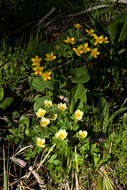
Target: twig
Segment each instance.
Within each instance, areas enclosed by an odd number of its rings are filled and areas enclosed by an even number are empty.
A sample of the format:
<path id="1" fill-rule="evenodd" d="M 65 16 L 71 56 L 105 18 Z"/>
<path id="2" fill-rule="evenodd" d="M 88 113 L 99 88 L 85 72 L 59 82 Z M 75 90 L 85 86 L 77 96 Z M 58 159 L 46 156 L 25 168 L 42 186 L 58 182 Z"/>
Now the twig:
<path id="1" fill-rule="evenodd" d="M 110 0 L 110 2 L 116 3 L 120 4 L 119 3 L 127 4 L 127 0 Z M 104 1 L 102 0 L 97 0 L 102 2 Z"/>
<path id="2" fill-rule="evenodd" d="M 99 6 L 95 6 L 86 10 L 73 14 L 67 15 L 63 17 L 72 17 L 84 14 L 94 10 L 108 7 L 111 7 L 111 5 L 97 5 Z"/>
<path id="3" fill-rule="evenodd" d="M 53 150 L 56 145 L 55 143 L 49 150 L 48 152 L 44 158 L 40 163 L 37 169 L 36 170 L 37 172 L 38 170 L 42 165 L 47 158 L 48 156 Z"/>
<path id="4" fill-rule="evenodd" d="M 54 7 L 52 7 L 50 11 L 44 16 L 43 16 L 39 22 L 40 26 L 44 21 L 45 20 L 50 16 L 56 11 L 56 8 Z M 37 24 L 32 28 L 34 29 L 39 25 Z"/>
<path id="5" fill-rule="evenodd" d="M 22 154 L 22 152 L 28 148 L 32 148 L 34 146 L 31 145 L 29 145 L 21 149 L 16 153 L 15 152 L 15 156 L 21 154 Z"/>
<path id="6" fill-rule="evenodd" d="M 40 25 L 43 21 L 44 23 L 45 18 L 46 19 L 57 10 L 56 9 L 55 7 L 52 7 L 50 11 L 44 16 L 42 18 L 40 21 Z"/>
<path id="7" fill-rule="evenodd" d="M 101 166 L 100 170 L 103 176 L 105 176 L 108 181 L 110 185 L 110 188 L 113 190 L 114 190 L 114 187 L 113 187 L 110 179 L 107 174 L 105 169 L 104 166 Z"/>
<path id="8" fill-rule="evenodd" d="M 65 63 L 61 65 L 60 65 L 56 68 L 59 69 L 65 66 L 66 65 L 68 65 L 72 60 L 73 62 L 72 58 L 71 60 L 69 60 Z"/>
<path id="9" fill-rule="evenodd" d="M 39 185 L 40 189 L 41 190 L 46 190 L 46 188 L 45 188 L 43 183 L 40 177 L 36 171 L 34 170 L 32 166 L 31 165 L 28 169 L 34 176 L 36 179 Z M 12 161 L 16 164 L 23 168 L 25 168 L 27 166 L 27 162 L 25 162 L 25 161 L 15 157 L 16 156 L 13 156 L 9 159 Z"/>

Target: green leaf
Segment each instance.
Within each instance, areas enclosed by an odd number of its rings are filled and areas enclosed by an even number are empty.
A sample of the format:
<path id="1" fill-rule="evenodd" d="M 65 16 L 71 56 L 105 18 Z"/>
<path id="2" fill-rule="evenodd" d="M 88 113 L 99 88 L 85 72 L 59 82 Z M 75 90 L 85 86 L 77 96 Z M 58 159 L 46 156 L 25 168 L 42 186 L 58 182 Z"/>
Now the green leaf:
<path id="1" fill-rule="evenodd" d="M 45 99 L 50 100 L 52 99 L 48 96 L 45 96 L 37 98 L 35 102 L 33 108 L 34 106 L 34 112 L 36 113 L 37 112 L 39 108 L 44 108 L 44 103 L 43 103 Z"/>
<path id="2" fill-rule="evenodd" d="M 0 101 L 3 99 L 4 95 L 4 88 L 3 90 L 2 86 L 0 86 Z"/>
<path id="3" fill-rule="evenodd" d="M 20 117 L 19 124 L 22 124 L 26 126 L 27 127 L 29 127 L 29 119 L 25 116 L 23 115 Z"/>
<path id="4" fill-rule="evenodd" d="M 126 39 L 127 37 L 127 31 L 126 33 L 127 29 L 127 10 L 125 10 L 119 14 L 109 26 L 108 29 L 108 31 L 110 35 L 110 37 L 113 42 L 116 41 L 120 42 L 121 41 Z"/>
<path id="5" fill-rule="evenodd" d="M 94 161 L 95 167 L 97 165 L 100 158 L 100 154 L 92 153 Z"/>
<path id="6" fill-rule="evenodd" d="M 114 189 L 112 185 L 114 183 L 106 176 L 104 176 L 104 178 L 103 183 L 106 189 L 107 190 L 113 190 Z"/>
<path id="7" fill-rule="evenodd" d="M 83 84 L 80 84 L 80 83 L 76 85 L 75 86 L 72 90 L 72 96 L 74 100 L 73 105 L 75 101 L 75 103 L 79 100 L 80 100 L 79 104 L 80 108 L 82 107 L 83 103 L 86 104 L 87 100 L 87 89 L 84 88 Z"/>
<path id="8" fill-rule="evenodd" d="M 44 55 L 45 54 L 51 52 L 53 48 L 51 44 L 46 40 L 45 40 L 41 42 L 40 45 L 40 49 Z"/>
<path id="9" fill-rule="evenodd" d="M 119 38 L 118 42 L 119 40 L 119 42 L 127 39 L 127 21 L 126 22 L 124 22 L 121 32 Z M 126 16 L 126 21 L 127 19 L 127 18 Z"/>
<path id="10" fill-rule="evenodd" d="M 80 68 L 72 68 L 71 67 L 70 72 L 72 75 L 72 80 L 71 78 L 72 82 L 77 83 L 86 83 L 90 80 L 90 76 L 87 70 L 83 67 L 78 67 Z"/>
<path id="11" fill-rule="evenodd" d="M 0 70 L 0 85 L 2 82 L 2 75 Z"/>
<path id="12" fill-rule="evenodd" d="M 6 97 L 0 105 L 0 108 L 4 110 L 5 109 L 9 107 L 12 103 L 13 102 L 13 98 L 12 97 L 8 97 L 7 99 Z"/>
<path id="13" fill-rule="evenodd" d="M 102 190 L 103 188 L 103 177 L 99 176 L 97 178 L 97 190 Z"/>
<path id="14" fill-rule="evenodd" d="M 32 88 L 38 91 L 42 92 L 47 88 L 53 90 L 54 84 L 54 83 L 55 82 L 51 81 L 46 80 L 48 81 L 42 81 L 44 80 L 40 77 L 29 77 L 29 83 Z"/>
<path id="15" fill-rule="evenodd" d="M 101 100 L 102 106 L 101 104 L 102 108 L 102 112 L 103 122 L 104 120 L 103 125 L 106 133 L 106 131 L 105 126 L 106 128 L 109 118 L 109 107 L 107 102 L 105 98 L 103 98 L 105 97 L 101 98 Z"/>

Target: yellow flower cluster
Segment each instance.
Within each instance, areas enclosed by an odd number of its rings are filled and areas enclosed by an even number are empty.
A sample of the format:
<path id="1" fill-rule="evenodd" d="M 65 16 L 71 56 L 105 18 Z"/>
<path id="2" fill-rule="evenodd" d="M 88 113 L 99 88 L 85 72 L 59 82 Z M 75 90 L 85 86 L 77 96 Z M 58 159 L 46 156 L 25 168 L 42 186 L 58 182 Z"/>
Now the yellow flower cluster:
<path id="1" fill-rule="evenodd" d="M 98 58 L 96 57 L 101 53 L 98 50 L 98 48 L 90 48 L 88 44 L 89 43 L 85 43 L 82 45 L 80 45 L 76 47 L 72 48 L 73 50 L 77 56 L 81 56 L 84 53 L 90 52 L 90 56 L 94 58 Z M 94 41 L 93 45 L 96 45 L 104 43 L 105 44 L 109 43 L 108 38 L 103 36 L 104 35 L 98 36 L 94 33 L 94 29 L 89 29 L 91 30 L 85 29 L 86 33 L 88 33 L 88 35 L 94 38 Z M 73 45 L 74 43 L 75 45 L 75 38 L 73 37 L 70 38 L 68 35 L 66 40 L 64 40 L 65 43 Z M 79 24 L 74 24 L 74 26 L 76 29 L 80 29 L 83 27 Z"/>
<path id="2" fill-rule="evenodd" d="M 105 44 L 109 43 L 108 38 L 109 37 L 104 37 L 103 35 L 99 36 L 98 36 L 94 33 L 94 29 L 89 29 L 91 30 L 85 29 L 87 30 L 85 30 L 87 34 L 88 32 L 88 35 L 93 37 L 95 41 L 94 44 L 95 45 L 104 43 Z"/>
<path id="3" fill-rule="evenodd" d="M 80 56 L 81 54 L 86 53 L 90 51 L 90 48 L 88 47 L 88 43 L 84 43 L 86 44 L 80 45 L 76 48 L 73 48 L 73 52 L 74 51 L 76 55 Z"/>
<path id="4" fill-rule="evenodd" d="M 43 79 L 44 81 L 49 80 L 51 80 L 51 72 L 46 71 L 46 72 L 43 73 L 42 71 L 44 70 L 44 67 L 40 66 L 40 63 L 42 59 L 37 56 L 36 57 L 31 59 L 32 63 L 32 66 L 35 66 L 31 69 L 33 69 L 35 75 L 40 75 Z M 48 58 L 51 60 L 51 57 Z"/>

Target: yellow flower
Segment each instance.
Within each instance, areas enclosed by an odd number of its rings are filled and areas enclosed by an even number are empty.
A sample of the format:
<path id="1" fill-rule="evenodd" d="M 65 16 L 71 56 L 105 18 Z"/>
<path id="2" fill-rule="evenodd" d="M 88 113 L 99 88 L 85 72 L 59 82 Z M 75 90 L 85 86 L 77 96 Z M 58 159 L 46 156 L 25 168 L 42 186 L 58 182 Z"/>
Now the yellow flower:
<path id="1" fill-rule="evenodd" d="M 80 56 L 83 52 L 83 47 L 84 46 L 80 45 L 76 48 L 73 48 L 73 52 L 74 51 L 76 55 Z"/>
<path id="2" fill-rule="evenodd" d="M 80 130 L 79 132 L 79 136 L 82 138 L 86 138 L 87 134 L 88 134 L 87 131 L 84 131 Z"/>
<path id="3" fill-rule="evenodd" d="M 79 110 L 76 110 L 74 113 L 74 115 L 77 120 L 81 120 L 83 116 L 83 112 Z"/>
<path id="4" fill-rule="evenodd" d="M 91 56 L 95 58 L 97 58 L 97 57 L 100 53 L 100 51 L 99 53 L 97 48 L 95 48 L 91 50 L 90 56 Z"/>
<path id="5" fill-rule="evenodd" d="M 83 52 L 86 53 L 90 51 L 90 48 L 88 47 L 88 43 L 85 43 L 83 46 Z"/>
<path id="6" fill-rule="evenodd" d="M 82 25 L 78 24 L 74 24 L 74 27 L 77 29 L 81 29 L 82 27 Z"/>
<path id="7" fill-rule="evenodd" d="M 108 38 L 109 37 L 104 37 L 103 42 L 104 43 L 106 44 L 109 43 Z"/>
<path id="8" fill-rule="evenodd" d="M 39 108 L 36 114 L 36 116 L 40 118 L 44 117 L 45 113 L 46 115 L 46 110 L 45 110 L 41 108 Z"/>
<path id="9" fill-rule="evenodd" d="M 55 57 L 53 52 L 49 53 L 51 54 L 46 54 L 46 59 L 45 57 L 46 61 L 52 61 L 56 59 L 56 55 Z"/>
<path id="10" fill-rule="evenodd" d="M 37 138 L 36 142 L 37 146 L 41 147 L 45 147 L 44 143 L 45 145 L 45 139 Z"/>
<path id="11" fill-rule="evenodd" d="M 42 127 L 46 127 L 50 122 L 50 120 L 48 118 L 42 117 L 40 123 Z"/>
<path id="12" fill-rule="evenodd" d="M 68 132 L 67 134 L 66 130 L 64 130 L 60 129 L 55 135 L 56 138 L 62 140 L 64 140 L 67 136 Z"/>
<path id="13" fill-rule="evenodd" d="M 59 47 L 61 46 L 57 45 L 55 46 L 56 50 L 59 50 L 61 48 Z"/>
<path id="14" fill-rule="evenodd" d="M 102 35 L 98 37 L 97 35 L 94 35 L 94 39 L 95 39 L 94 45 L 97 45 L 98 43 L 101 44 L 103 43 L 104 37 Z"/>
<path id="15" fill-rule="evenodd" d="M 51 107 L 52 105 L 52 101 L 50 100 L 44 100 L 44 105 L 47 107 Z"/>
<path id="16" fill-rule="evenodd" d="M 51 72 L 44 72 L 46 73 L 42 73 L 41 76 L 42 76 L 44 81 L 49 80 L 51 80 Z"/>
<path id="17" fill-rule="evenodd" d="M 35 70 L 34 74 L 37 75 L 41 75 L 44 68 L 44 67 L 37 66 L 32 68 L 33 70 L 34 72 Z"/>
<path id="18" fill-rule="evenodd" d="M 31 65 L 35 66 L 33 65 L 39 66 L 42 59 L 37 56 L 36 57 L 31 59 L 31 61 L 34 63 Z"/>
<path id="19" fill-rule="evenodd" d="M 71 39 L 68 35 L 66 40 L 63 41 L 68 44 L 73 44 L 71 45 L 75 44 L 75 40 L 73 36 Z"/>
<path id="20" fill-rule="evenodd" d="M 91 30 L 86 29 L 84 30 L 89 34 L 87 35 L 93 36 L 94 34 L 94 29 L 89 29 Z"/>
<path id="21" fill-rule="evenodd" d="M 57 118 L 57 114 L 51 114 L 50 116 L 50 120 L 56 120 Z"/>
<path id="22" fill-rule="evenodd" d="M 62 111 L 66 110 L 67 108 L 65 103 L 59 103 L 58 105 L 58 109 Z"/>

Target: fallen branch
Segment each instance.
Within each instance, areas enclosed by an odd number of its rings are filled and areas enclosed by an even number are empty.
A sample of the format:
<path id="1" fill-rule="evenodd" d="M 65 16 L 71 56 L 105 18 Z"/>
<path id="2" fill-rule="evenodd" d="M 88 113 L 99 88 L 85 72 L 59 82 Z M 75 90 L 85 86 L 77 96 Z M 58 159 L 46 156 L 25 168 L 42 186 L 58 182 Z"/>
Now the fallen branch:
<path id="1" fill-rule="evenodd" d="M 37 172 L 33 169 L 33 166 L 30 166 L 28 169 L 34 176 L 38 183 L 40 188 L 40 190 L 46 190 L 46 189 L 40 177 Z M 13 156 L 9 159 L 12 161 L 16 164 L 23 168 L 27 167 L 28 163 L 27 165 L 27 161 L 26 163 L 25 161 L 15 157 L 16 156 Z"/>
<path id="2" fill-rule="evenodd" d="M 53 14 L 56 10 L 55 6 L 54 8 L 53 6 L 50 11 L 44 16 L 42 18 L 40 21 L 40 25 L 43 21 L 44 23 L 45 18 L 46 19 Z"/>
<path id="3" fill-rule="evenodd" d="M 120 3 L 127 4 L 127 0 L 111 0 L 108 2 L 118 3 L 119 4 Z M 97 1 L 103 2 L 103 0 L 99 0 Z"/>
<path id="4" fill-rule="evenodd" d="M 81 15 L 92 11 L 95 10 L 108 7 L 111 7 L 111 5 L 97 5 L 99 6 L 95 6 L 86 10 L 73 14 L 67 15 L 63 17 L 72 17 Z"/>

